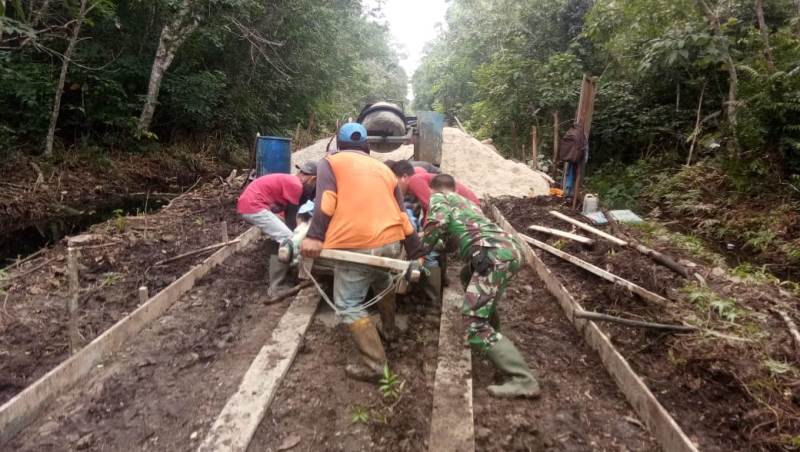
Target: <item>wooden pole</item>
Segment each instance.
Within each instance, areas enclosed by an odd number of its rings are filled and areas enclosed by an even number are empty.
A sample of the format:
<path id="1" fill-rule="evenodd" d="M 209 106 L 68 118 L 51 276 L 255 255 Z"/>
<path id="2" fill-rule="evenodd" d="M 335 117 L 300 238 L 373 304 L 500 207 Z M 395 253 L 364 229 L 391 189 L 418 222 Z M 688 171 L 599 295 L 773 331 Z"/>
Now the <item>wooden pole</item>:
<path id="1" fill-rule="evenodd" d="M 221 241 L 224 243 L 229 241 L 229 237 L 227 223 L 226 221 L 222 221 L 221 226 Z"/>
<path id="2" fill-rule="evenodd" d="M 557 174 L 557 164 L 559 155 L 560 139 L 560 123 L 559 112 L 557 111 L 553 113 L 553 177 L 556 178 Z"/>
<path id="3" fill-rule="evenodd" d="M 138 289 L 138 296 L 140 304 L 140 305 L 146 303 L 149 298 L 149 294 L 148 287 L 146 286 L 140 286 Z"/>
<path id="4" fill-rule="evenodd" d="M 235 239 L 227 242 L 224 242 L 211 245 L 198 249 L 180 254 L 176 256 L 156 262 L 153 266 L 157 266 L 172 262 L 180 259 L 216 249 L 219 248 L 234 244 L 239 242 L 239 239 Z"/>
<path id="5" fill-rule="evenodd" d="M 587 245 L 594 245 L 594 240 L 586 237 L 559 230 L 536 225 L 530 225 L 528 229 L 553 235 L 565 238 Z"/>
<path id="6" fill-rule="evenodd" d="M 276 303 L 292 295 L 296 294 L 301 290 L 312 285 L 314 283 L 310 280 L 306 280 L 301 282 L 293 287 L 280 292 L 269 298 L 262 303 L 266 305 Z"/>
<path id="7" fill-rule="evenodd" d="M 698 331 L 700 328 L 689 325 L 682 325 L 666 324 L 633 320 L 590 311 L 575 311 L 574 317 L 583 319 L 587 319 L 597 321 L 603 321 L 621 324 L 629 326 L 652 329 L 667 331 L 686 332 L 691 332 Z"/>
<path id="8" fill-rule="evenodd" d="M 666 304 L 671 302 L 669 300 L 661 296 L 631 282 L 600 268 L 551 246 L 525 235 L 519 234 L 522 239 L 536 247 L 555 255 L 560 258 L 569 262 L 615 284 L 628 290 L 629 291 L 638 295 L 644 299 L 659 304 Z"/>
<path id="9" fill-rule="evenodd" d="M 532 167 L 535 169 L 539 169 L 538 160 L 538 132 L 536 126 L 532 126 L 531 129 L 532 145 L 531 149 L 532 153 Z"/>
<path id="10" fill-rule="evenodd" d="M 77 256 L 77 250 L 72 247 L 68 247 L 67 251 L 68 255 L 67 266 L 69 285 L 69 296 L 67 305 L 68 317 L 68 331 L 70 348 L 71 354 L 75 354 L 79 348 L 78 320 L 77 317 L 79 293 L 80 289 L 79 282 Z"/>
<path id="11" fill-rule="evenodd" d="M 580 221 L 574 219 L 559 212 L 555 211 L 550 211 L 549 213 L 554 216 L 560 219 L 568 222 L 580 228 L 604 238 L 619 246 L 626 246 L 629 244 L 627 242 L 616 237 L 612 235 L 606 233 L 598 229 L 588 225 Z"/>

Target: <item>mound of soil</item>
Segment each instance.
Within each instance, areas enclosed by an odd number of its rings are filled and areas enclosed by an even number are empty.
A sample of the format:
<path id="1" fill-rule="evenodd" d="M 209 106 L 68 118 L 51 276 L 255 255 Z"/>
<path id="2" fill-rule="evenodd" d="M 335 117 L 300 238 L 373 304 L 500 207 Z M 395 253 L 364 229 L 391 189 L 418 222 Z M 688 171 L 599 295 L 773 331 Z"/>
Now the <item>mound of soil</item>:
<path id="1" fill-rule="evenodd" d="M 633 249 L 616 247 L 597 237 L 593 249 L 574 242 L 560 241 L 548 235 L 528 230 L 529 225 L 534 224 L 570 231 L 572 226 L 548 214 L 551 209 L 575 217 L 575 213 L 564 208 L 558 198 L 541 197 L 537 198 L 500 198 L 492 201 L 517 230 L 554 246 L 669 299 L 669 305 L 657 305 L 642 299 L 551 254 L 537 250 L 538 254 L 584 309 L 640 320 L 680 324 L 685 322 L 709 328 L 721 334 L 755 328 L 776 339 L 762 340 L 764 336 L 731 340 L 702 334 L 674 335 L 603 322 L 601 327 L 691 438 L 704 450 L 726 450 L 779 449 L 800 432 L 800 399 L 790 371 L 788 378 L 775 378 L 765 371 L 763 362 L 768 355 L 779 361 L 793 361 L 793 354 L 785 346 L 790 341 L 781 322 L 767 313 L 778 298 L 786 298 L 774 288 L 754 287 L 736 282 L 698 264 L 694 270 L 703 275 L 710 288 L 722 296 L 735 298 L 738 305 L 747 307 L 750 314 L 740 321 L 744 325 L 740 330 L 717 316 L 711 307 L 700 309 L 687 298 L 686 289 L 694 284 Z M 648 244 L 659 252 L 682 258 L 684 253 L 661 244 Z M 640 232 L 617 224 L 614 233 L 625 237 L 638 237 Z M 784 301 L 797 305 L 797 299 Z"/>

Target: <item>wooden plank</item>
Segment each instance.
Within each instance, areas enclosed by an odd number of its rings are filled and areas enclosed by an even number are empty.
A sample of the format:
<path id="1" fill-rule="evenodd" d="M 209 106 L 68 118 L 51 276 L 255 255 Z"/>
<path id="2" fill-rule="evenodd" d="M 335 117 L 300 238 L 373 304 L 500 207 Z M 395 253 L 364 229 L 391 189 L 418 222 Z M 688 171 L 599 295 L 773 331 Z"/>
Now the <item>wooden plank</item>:
<path id="1" fill-rule="evenodd" d="M 319 296 L 315 288 L 305 288 L 298 294 L 274 330 L 270 341 L 263 346 L 245 374 L 237 392 L 229 399 L 197 451 L 245 451 L 263 418 L 283 379 L 287 373 L 303 341 L 303 337 L 318 306 Z"/>
<path id="2" fill-rule="evenodd" d="M 336 260 L 380 267 L 401 272 L 407 271 L 410 264 L 409 261 L 365 254 L 350 251 L 326 249 L 321 251 L 319 258 Z"/>
<path id="3" fill-rule="evenodd" d="M 583 311 L 582 307 L 571 295 L 533 250 L 530 246 L 524 245 L 524 253 L 528 262 L 543 281 L 548 289 L 558 301 L 564 313 L 576 329 L 583 334 L 585 340 L 598 354 L 604 366 L 639 417 L 645 423 L 664 451 L 677 452 L 697 452 L 697 448 L 631 367 L 625 358 L 618 352 L 609 339 L 593 321 L 575 318 L 574 313 Z M 492 205 L 490 210 L 496 222 L 506 231 L 517 236 L 516 230 L 505 219 L 497 208 Z"/>
<path id="4" fill-rule="evenodd" d="M 433 405 L 431 419 L 431 427 L 428 451 L 433 452 L 471 452 L 475 450 L 472 398 L 471 353 L 465 342 L 465 332 L 461 318 L 461 306 L 463 299 L 463 294 L 451 288 L 446 288 L 443 295 L 439 337 L 437 369 L 435 375 Z"/>
<path id="5" fill-rule="evenodd" d="M 551 246 L 523 234 L 518 234 L 523 240 L 537 247 L 571 263 L 587 271 L 628 290 L 629 291 L 638 295 L 644 299 L 651 301 L 655 303 L 665 305 L 669 303 L 669 300 L 636 284 L 624 279 L 605 270 Z"/>
<path id="6" fill-rule="evenodd" d="M 626 246 L 629 244 L 627 242 L 607 233 L 582 222 L 574 219 L 568 216 L 556 211 L 550 211 L 549 213 L 554 216 L 560 219 L 568 222 L 578 227 L 608 240 L 617 245 L 622 246 Z"/>
<path id="7" fill-rule="evenodd" d="M 16 433 L 34 419 L 50 400 L 82 379 L 104 358 L 118 349 L 151 322 L 160 316 L 183 294 L 191 289 L 197 281 L 232 254 L 246 246 L 260 236 L 259 229 L 252 227 L 239 236 L 239 242 L 232 246 L 221 249 L 193 268 L 103 333 L 75 354 L 50 371 L 0 407 L 0 445 L 12 438 Z"/>
<path id="8" fill-rule="evenodd" d="M 528 229 L 548 234 L 557 236 L 578 242 L 587 245 L 594 245 L 594 240 L 580 235 L 574 234 L 556 229 L 535 225 L 530 225 Z"/>

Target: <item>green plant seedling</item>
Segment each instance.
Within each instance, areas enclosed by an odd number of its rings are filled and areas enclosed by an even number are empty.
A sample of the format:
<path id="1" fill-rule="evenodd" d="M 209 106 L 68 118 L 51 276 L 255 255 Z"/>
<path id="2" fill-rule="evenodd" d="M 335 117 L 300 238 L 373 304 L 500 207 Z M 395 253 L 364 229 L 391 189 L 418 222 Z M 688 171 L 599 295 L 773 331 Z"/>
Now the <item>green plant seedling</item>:
<path id="1" fill-rule="evenodd" d="M 772 376 L 777 376 L 787 374 L 794 374 L 796 371 L 792 365 L 786 362 L 770 359 L 766 359 L 763 363 Z"/>
<path id="2" fill-rule="evenodd" d="M 405 380 L 400 380 L 398 376 L 389 369 L 388 365 L 384 365 L 383 374 L 379 382 L 380 383 L 379 390 L 384 399 L 398 399 L 404 388 Z"/>
<path id="3" fill-rule="evenodd" d="M 351 415 L 351 423 L 356 424 L 365 424 L 369 422 L 369 413 L 367 409 L 359 406 L 355 406 L 352 410 Z"/>
<path id="4" fill-rule="evenodd" d="M 124 232 L 127 226 L 127 220 L 122 209 L 116 209 L 113 211 L 114 219 L 114 226 L 117 232 L 120 233 Z"/>

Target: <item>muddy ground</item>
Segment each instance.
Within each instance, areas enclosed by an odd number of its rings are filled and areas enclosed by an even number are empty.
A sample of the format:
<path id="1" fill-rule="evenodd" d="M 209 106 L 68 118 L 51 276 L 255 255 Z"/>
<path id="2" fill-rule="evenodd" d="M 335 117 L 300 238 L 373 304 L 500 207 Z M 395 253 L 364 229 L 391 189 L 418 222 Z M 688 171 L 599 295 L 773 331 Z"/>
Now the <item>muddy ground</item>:
<path id="1" fill-rule="evenodd" d="M 137 335 L 128 347 L 106 360 L 102 367 L 92 373 L 89 382 L 80 384 L 54 401 L 44 415 L 19 434 L 9 446 L 13 450 L 27 451 L 86 450 L 195 450 L 229 397 L 236 391 L 243 375 L 260 349 L 269 339 L 288 303 L 265 305 L 261 303 L 266 285 L 266 241 L 261 241 L 231 257 L 204 277 L 192 290 L 183 296 L 160 318 Z"/>
<path id="2" fill-rule="evenodd" d="M 552 198 L 501 198 L 494 202 L 515 228 L 642 286 L 671 300 L 669 305 L 657 305 L 646 301 L 546 252 L 536 252 L 585 309 L 634 319 L 667 323 L 687 323 L 710 329 L 731 339 L 699 333 L 684 335 L 667 334 L 606 323 L 600 325 L 690 437 L 704 450 L 783 450 L 800 432 L 800 399 L 797 376 L 792 369 L 778 375 L 764 368 L 767 359 L 790 364 L 796 360 L 786 328 L 768 309 L 779 304 L 798 307 L 798 301 L 773 287 L 752 287 L 705 266 L 701 261 L 695 269 L 709 285 L 703 290 L 698 281 L 688 281 L 632 249 L 619 249 L 600 239 L 592 249 L 526 229 L 531 223 L 569 231 L 572 226 L 546 213 L 554 208 L 572 216 L 577 216 L 561 206 L 560 200 Z M 721 311 L 712 303 L 730 299 L 735 300 L 740 318 L 720 318 Z M 660 243 L 647 243 L 659 251 L 676 257 L 687 258 L 686 253 Z M 616 225 L 615 233 L 644 240 L 643 234 L 635 228 Z"/>
<path id="3" fill-rule="evenodd" d="M 79 299 L 79 329 L 85 345 L 139 305 L 137 290 L 140 286 L 147 286 L 152 296 L 208 256 L 211 251 L 159 266 L 153 266 L 157 261 L 221 241 L 221 222 L 226 222 L 229 235 L 233 238 L 245 230 L 246 226 L 234 211 L 239 186 L 230 187 L 216 180 L 173 200 L 168 207 L 148 215 L 124 216 L 93 226 L 84 237 L 88 239 L 74 246 L 80 248 L 79 271 L 81 292 Z M 0 275 L 0 376 L 0 403 L 6 401 L 66 358 L 68 351 L 66 302 L 68 298 L 68 283 L 66 273 L 66 243 L 61 241 L 34 259 Z"/>
<path id="4" fill-rule="evenodd" d="M 543 394 L 539 400 L 500 400 L 490 397 L 485 387 L 500 379 L 490 362 L 473 354 L 473 395 L 476 441 L 478 449 L 488 451 L 535 450 L 588 451 L 642 451 L 659 450 L 651 435 L 639 422 L 635 414 L 606 372 L 595 352 L 586 345 L 563 314 L 559 305 L 532 271 L 526 267 L 511 283 L 499 307 L 502 332 L 514 341 L 538 376 Z"/>
<path id="5" fill-rule="evenodd" d="M 411 298 L 400 305 L 400 311 L 408 326 L 398 343 L 388 347 L 388 355 L 395 372 L 407 383 L 400 401 L 385 400 L 375 385 L 348 380 L 344 373 L 345 362 L 356 355 L 347 332 L 335 324 L 332 312 L 324 305 L 306 335 L 304 347 L 281 386 L 250 447 L 249 451 L 278 450 L 296 443 L 297 450 L 366 450 L 417 451 L 426 449 L 431 418 L 433 381 L 436 369 L 440 307 L 420 304 Z M 493 367 L 482 357 L 473 354 L 474 417 L 477 449 L 488 451 L 537 450 L 656 450 L 657 446 L 647 431 L 643 429 L 597 359 L 563 317 L 555 301 L 530 271 L 525 270 L 510 287 L 508 298 L 501 306 L 501 315 L 506 329 L 540 374 L 545 394 L 540 400 L 499 400 L 491 398 L 485 389 L 496 377 Z M 457 281 L 458 264 L 453 264 L 450 280 Z M 366 413 L 366 418 L 355 420 L 356 413 Z"/>

